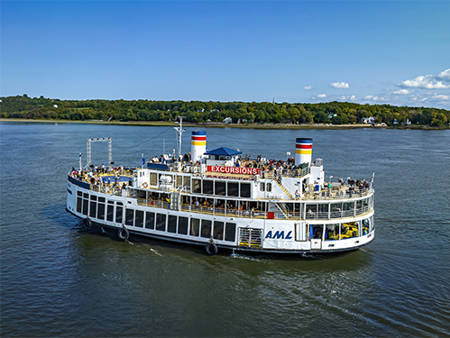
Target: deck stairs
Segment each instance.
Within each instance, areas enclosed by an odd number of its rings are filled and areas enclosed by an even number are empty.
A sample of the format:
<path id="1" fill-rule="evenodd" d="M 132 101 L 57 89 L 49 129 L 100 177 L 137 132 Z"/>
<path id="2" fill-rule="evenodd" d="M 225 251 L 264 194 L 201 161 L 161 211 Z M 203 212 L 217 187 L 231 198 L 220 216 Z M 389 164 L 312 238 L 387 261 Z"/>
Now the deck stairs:
<path id="1" fill-rule="evenodd" d="M 283 182 L 278 182 L 278 180 L 274 179 L 274 180 L 283 191 L 289 198 L 289 199 L 293 199 L 293 197 L 290 192 L 286 189 L 282 183 Z"/>

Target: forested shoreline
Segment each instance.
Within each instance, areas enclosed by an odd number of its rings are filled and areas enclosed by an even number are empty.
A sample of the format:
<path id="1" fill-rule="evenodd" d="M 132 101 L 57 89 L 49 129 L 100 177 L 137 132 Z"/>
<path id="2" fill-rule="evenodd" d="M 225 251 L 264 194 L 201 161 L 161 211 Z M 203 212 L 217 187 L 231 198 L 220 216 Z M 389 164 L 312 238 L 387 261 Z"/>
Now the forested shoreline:
<path id="1" fill-rule="evenodd" d="M 185 121 L 195 123 L 218 123 L 229 122 L 245 124 L 314 124 L 349 125 L 362 123 L 364 119 L 372 117 L 371 123 L 397 127 L 408 125 L 448 128 L 450 119 L 450 110 L 436 108 L 362 104 L 343 102 L 309 103 L 234 102 L 196 101 L 163 101 L 141 100 L 63 100 L 40 97 L 31 98 L 27 95 L 0 97 L 0 118 L 21 119 L 87 121 L 93 120 L 114 122 L 173 121 L 180 115 L 185 116 Z"/>

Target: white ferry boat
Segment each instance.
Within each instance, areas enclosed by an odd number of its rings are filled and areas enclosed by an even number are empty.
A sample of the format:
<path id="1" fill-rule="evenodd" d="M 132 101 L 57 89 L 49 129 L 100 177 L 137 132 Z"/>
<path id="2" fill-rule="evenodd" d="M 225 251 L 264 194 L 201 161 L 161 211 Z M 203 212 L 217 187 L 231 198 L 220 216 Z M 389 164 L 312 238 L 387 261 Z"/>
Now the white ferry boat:
<path id="1" fill-rule="evenodd" d="M 87 141 L 87 164 L 83 169 L 80 156 L 80 167 L 71 171 L 68 176 L 67 189 L 67 211 L 82 219 L 85 227 L 115 234 L 123 240 L 136 235 L 202 246 L 210 256 L 221 251 L 285 254 L 330 253 L 354 250 L 371 242 L 375 237 L 373 175 L 370 181 L 349 179 L 336 182 L 326 181 L 321 158 L 312 162 L 312 138 L 296 138 L 295 157 L 282 161 L 269 160 L 259 156 L 254 159 L 242 156 L 240 151 L 224 147 L 206 151 L 207 134 L 203 131 L 192 131 L 190 154 L 181 155 L 182 121 L 177 129 L 179 145 L 178 156 L 162 155 L 144 163 L 140 168 L 128 168 L 113 166 L 111 155 L 111 138 L 92 138 Z M 91 164 L 91 142 L 108 141 L 109 157 L 109 166 L 97 167 Z"/>

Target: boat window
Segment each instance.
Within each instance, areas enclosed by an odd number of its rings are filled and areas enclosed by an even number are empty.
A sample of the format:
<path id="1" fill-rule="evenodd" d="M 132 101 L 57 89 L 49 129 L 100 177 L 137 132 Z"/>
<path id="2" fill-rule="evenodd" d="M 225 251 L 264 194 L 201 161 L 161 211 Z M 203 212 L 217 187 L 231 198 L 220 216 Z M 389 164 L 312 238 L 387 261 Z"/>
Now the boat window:
<path id="1" fill-rule="evenodd" d="M 177 175 L 176 180 L 176 187 L 181 187 L 182 185 L 183 180 L 183 176 L 179 175 Z"/>
<path id="2" fill-rule="evenodd" d="M 187 235 L 188 231 L 188 218 L 186 217 L 181 217 L 180 215 L 178 223 L 178 234 Z"/>
<path id="3" fill-rule="evenodd" d="M 77 198 L 77 204 L 76 208 L 77 212 L 81 213 L 82 207 L 82 198 L 78 197 Z"/>
<path id="4" fill-rule="evenodd" d="M 317 204 L 307 204 L 306 207 L 306 218 L 308 219 L 312 219 L 316 218 L 317 208 Z"/>
<path id="5" fill-rule="evenodd" d="M 201 193 L 201 180 L 199 179 L 193 179 L 192 182 L 192 187 L 193 193 Z"/>
<path id="6" fill-rule="evenodd" d="M 262 182 L 260 184 L 260 191 L 265 191 L 265 184 L 266 183 Z"/>
<path id="7" fill-rule="evenodd" d="M 199 232 L 200 220 L 195 218 L 191 218 L 191 222 L 190 233 L 191 236 L 199 236 Z"/>
<path id="8" fill-rule="evenodd" d="M 325 234 L 325 240 L 338 240 L 339 238 L 339 224 L 328 224 L 326 225 Z"/>
<path id="9" fill-rule="evenodd" d="M 122 223 L 122 219 L 123 207 L 118 205 L 116 207 L 116 223 Z"/>
<path id="10" fill-rule="evenodd" d="M 91 202 L 92 201 L 96 201 L 97 200 L 97 196 L 95 195 L 90 195 Z"/>
<path id="11" fill-rule="evenodd" d="M 211 180 L 203 180 L 203 193 L 206 194 L 213 194 L 213 181 Z"/>
<path id="12" fill-rule="evenodd" d="M 362 209 L 363 201 L 361 200 L 357 200 L 356 203 L 356 210 L 357 214 L 363 213 L 364 212 L 360 209 Z"/>
<path id="13" fill-rule="evenodd" d="M 89 201 L 86 199 L 83 200 L 82 214 L 87 215 L 88 213 L 88 209 Z"/>
<path id="14" fill-rule="evenodd" d="M 323 204 L 318 204 L 318 218 L 323 219 L 328 219 L 328 215 L 329 205 L 328 203 L 321 203 Z"/>
<path id="15" fill-rule="evenodd" d="M 209 220 L 206 220 L 202 219 L 201 226 L 201 237 L 208 238 L 212 237 L 211 236 L 211 223 L 213 223 Z"/>
<path id="16" fill-rule="evenodd" d="M 105 216 L 105 204 L 101 203 L 98 203 L 98 213 L 97 218 L 103 220 L 104 220 Z"/>
<path id="17" fill-rule="evenodd" d="M 331 218 L 337 218 L 341 217 L 342 207 L 342 202 L 338 202 L 340 203 L 331 203 Z"/>
<path id="18" fill-rule="evenodd" d="M 114 205 L 109 205 L 108 203 L 107 210 L 107 221 L 113 222 L 114 220 Z"/>
<path id="19" fill-rule="evenodd" d="M 125 224 L 129 226 L 133 226 L 134 210 L 132 209 L 128 209 L 127 207 L 125 214 Z"/>
<path id="20" fill-rule="evenodd" d="M 83 197 L 87 199 L 89 198 L 89 195 L 87 193 L 83 193 Z"/>
<path id="21" fill-rule="evenodd" d="M 239 195 L 239 186 L 237 182 L 227 182 L 227 188 L 228 196 L 233 196 L 238 197 Z"/>
<path id="22" fill-rule="evenodd" d="M 301 203 L 295 203 L 294 206 L 294 215 L 297 217 L 302 217 L 302 210 L 303 212 L 302 208 L 303 204 Z"/>
<path id="23" fill-rule="evenodd" d="M 370 230 L 371 233 L 375 228 L 374 219 L 372 215 L 369 220 Z"/>
<path id="24" fill-rule="evenodd" d="M 155 217 L 155 213 L 151 212 L 146 212 L 145 227 L 145 228 L 150 229 L 154 229 Z"/>
<path id="25" fill-rule="evenodd" d="M 218 195 L 224 196 L 226 195 L 226 191 L 225 181 L 215 181 L 215 194 Z"/>
<path id="26" fill-rule="evenodd" d="M 266 186 L 266 190 L 267 192 L 271 192 L 272 190 L 272 183 L 267 183 Z"/>
<path id="27" fill-rule="evenodd" d="M 246 197 L 250 197 L 250 183 L 241 183 L 240 186 L 240 196 L 245 198 Z"/>
<path id="28" fill-rule="evenodd" d="M 190 188 L 191 180 L 190 176 L 184 176 L 183 181 L 183 183 L 185 190 L 190 191 Z"/>
<path id="29" fill-rule="evenodd" d="M 368 234 L 369 232 L 370 227 L 369 224 L 369 219 L 363 219 L 362 222 L 362 226 L 361 231 L 362 229 L 362 234 L 363 236 Z"/>
<path id="30" fill-rule="evenodd" d="M 163 231 L 167 230 L 166 229 L 166 215 L 164 214 L 157 214 L 156 221 L 156 230 Z"/>
<path id="31" fill-rule="evenodd" d="M 226 223 L 225 234 L 225 239 L 226 241 L 230 241 L 234 242 L 235 241 L 236 231 L 236 224 L 234 223 Z"/>
<path id="32" fill-rule="evenodd" d="M 312 239 L 322 239 L 323 235 L 323 224 L 310 224 L 310 234 L 309 238 Z"/>
<path id="33" fill-rule="evenodd" d="M 168 220 L 168 229 L 167 231 L 172 233 L 176 233 L 177 225 L 177 216 L 169 215 Z"/>
<path id="34" fill-rule="evenodd" d="M 214 225 L 213 238 L 219 240 L 223 240 L 224 226 L 224 222 L 216 221 L 215 220 Z"/>
<path id="35" fill-rule="evenodd" d="M 77 191 L 77 196 L 82 196 L 82 192 L 81 191 Z"/>
<path id="36" fill-rule="evenodd" d="M 136 210 L 135 213 L 135 222 L 134 226 L 139 227 L 143 227 L 143 223 L 144 213 L 142 210 Z"/>
<path id="37" fill-rule="evenodd" d="M 341 224 L 341 239 L 344 239 L 357 237 L 359 236 L 359 232 L 358 225 L 356 222 L 347 222 L 349 223 L 345 223 Z"/>
<path id="38" fill-rule="evenodd" d="M 225 212 L 225 200 L 221 199 L 217 199 L 216 201 L 215 199 L 215 212 L 218 213 L 224 214 Z"/>
<path id="39" fill-rule="evenodd" d="M 97 218 L 97 202 L 93 201 L 91 201 L 89 211 L 89 217 Z"/>
<path id="40" fill-rule="evenodd" d="M 367 198 L 362 201 L 363 205 L 363 208 L 366 213 L 369 209 L 369 198 Z"/>
<path id="41" fill-rule="evenodd" d="M 150 185 L 153 186 L 157 186 L 157 174 L 155 173 L 151 173 L 150 176 Z"/>
<path id="42" fill-rule="evenodd" d="M 354 202 L 344 202 L 343 205 L 343 215 L 341 216 L 346 217 L 353 216 L 354 214 Z"/>

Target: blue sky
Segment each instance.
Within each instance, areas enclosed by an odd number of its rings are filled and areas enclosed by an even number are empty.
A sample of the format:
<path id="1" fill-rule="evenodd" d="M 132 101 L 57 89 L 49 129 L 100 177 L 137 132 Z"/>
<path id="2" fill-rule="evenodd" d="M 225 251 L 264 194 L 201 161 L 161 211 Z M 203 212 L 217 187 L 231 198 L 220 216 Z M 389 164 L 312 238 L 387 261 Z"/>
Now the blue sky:
<path id="1" fill-rule="evenodd" d="M 299 102 L 321 102 L 337 100 L 362 103 L 387 103 L 399 105 L 450 107 L 450 1 L 295 1 L 281 2 L 233 1 L 229 2 L 209 1 L 140 1 L 136 2 L 104 1 L 60 1 L 40 2 L 1 1 L 1 72 L 0 95 L 5 96 L 23 94 L 65 99 L 86 99 L 93 98 L 120 99 L 255 101 Z"/>

